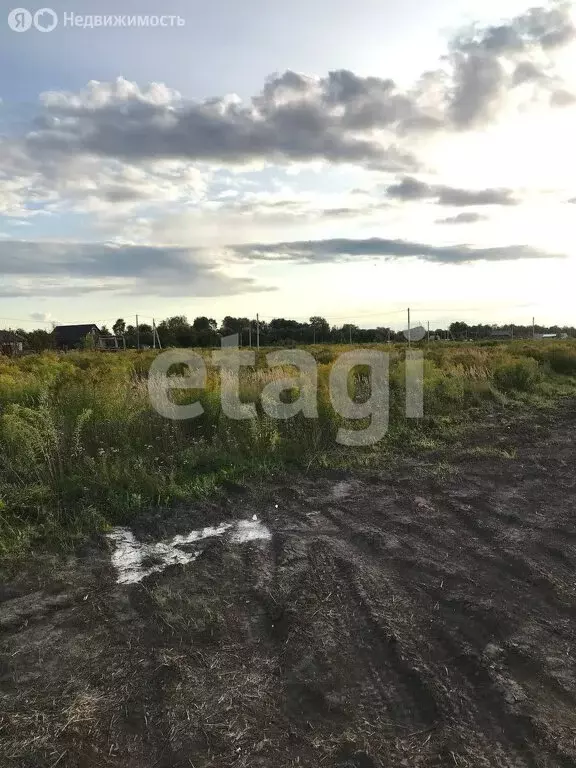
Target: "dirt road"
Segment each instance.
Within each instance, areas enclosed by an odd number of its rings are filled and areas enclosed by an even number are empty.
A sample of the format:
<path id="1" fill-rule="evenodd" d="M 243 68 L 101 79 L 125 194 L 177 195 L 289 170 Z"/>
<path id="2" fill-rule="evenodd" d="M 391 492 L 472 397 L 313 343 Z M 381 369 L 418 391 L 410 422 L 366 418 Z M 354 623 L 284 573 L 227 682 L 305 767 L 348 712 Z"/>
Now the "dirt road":
<path id="1" fill-rule="evenodd" d="M 429 455 L 370 473 L 318 473 L 287 476 L 254 489 L 230 488 L 222 500 L 169 514 L 144 516 L 132 530 L 136 540 L 152 543 L 207 526 L 219 526 L 218 534 L 180 545 L 191 556 L 188 563 L 161 568 L 153 558 L 142 566 L 158 569 L 135 583 L 118 584 L 109 544 L 99 541 L 65 565 L 47 571 L 45 565 L 0 588 L 0 765 L 10 768 L 178 768 L 298 766 L 340 768 L 481 766 L 514 768 L 576 765 L 576 547 L 575 464 L 576 406 L 564 405 L 559 411 L 507 424 L 498 418 L 478 432 L 466 457 L 456 447 L 450 456 Z M 255 517 L 272 535 L 242 542 L 222 524 Z"/>

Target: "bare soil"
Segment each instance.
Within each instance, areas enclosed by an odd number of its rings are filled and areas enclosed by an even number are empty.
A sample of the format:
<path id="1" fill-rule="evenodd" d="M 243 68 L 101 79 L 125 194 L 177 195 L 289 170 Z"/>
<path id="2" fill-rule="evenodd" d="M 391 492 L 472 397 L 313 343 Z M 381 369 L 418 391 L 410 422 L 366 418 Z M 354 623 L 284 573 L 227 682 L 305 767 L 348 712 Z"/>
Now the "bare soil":
<path id="1" fill-rule="evenodd" d="M 565 403 L 561 409 L 508 423 L 500 416 L 479 428 L 469 444 L 406 459 L 373 473 L 325 472 L 286 475 L 254 487 L 230 486 L 221 499 L 184 510 L 144 515 L 132 528 L 139 539 L 153 541 L 200 527 L 257 515 L 273 532 L 272 540 L 233 544 L 224 537 L 214 539 L 195 562 L 157 573 L 134 585 L 117 585 L 106 540 L 97 538 L 67 562 L 41 560 L 0 588 L 0 767 L 9 768 L 179 768 L 299 766 L 340 768 L 481 766 L 510 768 L 576 766 L 576 551 L 575 462 L 576 406 Z"/>

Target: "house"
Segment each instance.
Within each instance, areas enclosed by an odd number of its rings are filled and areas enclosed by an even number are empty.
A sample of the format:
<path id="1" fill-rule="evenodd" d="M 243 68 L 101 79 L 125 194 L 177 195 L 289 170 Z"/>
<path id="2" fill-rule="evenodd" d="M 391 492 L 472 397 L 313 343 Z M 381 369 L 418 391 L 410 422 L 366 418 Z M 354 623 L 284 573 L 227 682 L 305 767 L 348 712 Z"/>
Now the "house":
<path id="1" fill-rule="evenodd" d="M 58 326 L 53 329 L 54 337 L 56 348 L 60 350 L 68 350 L 82 348 L 87 345 L 98 348 L 101 332 L 95 324 L 83 324 L 81 325 L 74 325 Z"/>
<path id="2" fill-rule="evenodd" d="M 22 354 L 25 340 L 22 336 L 12 331 L 0 331 L 0 354 L 10 356 Z"/>

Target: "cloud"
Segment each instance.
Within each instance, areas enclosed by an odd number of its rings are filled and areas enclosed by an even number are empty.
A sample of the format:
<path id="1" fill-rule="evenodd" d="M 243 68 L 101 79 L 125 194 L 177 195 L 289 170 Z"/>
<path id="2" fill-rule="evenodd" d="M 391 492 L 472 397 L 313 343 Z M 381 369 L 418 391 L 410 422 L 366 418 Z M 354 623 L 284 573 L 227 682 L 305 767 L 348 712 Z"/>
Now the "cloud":
<path id="1" fill-rule="evenodd" d="M 61 296 L 80 295 L 84 293 L 105 292 L 123 295 L 191 296 L 202 297 L 231 295 L 271 289 L 250 278 L 229 276 L 223 269 L 216 253 L 207 254 L 198 249 L 176 247 L 142 246 L 108 243 L 33 242 L 0 240 L 0 254 L 4 283 L 0 288 L 0 295 L 7 297 L 37 296 L 44 295 Z"/>
<path id="2" fill-rule="evenodd" d="M 269 76 L 249 100 L 226 94 L 192 102 L 162 83 L 138 84 L 121 77 L 111 82 L 91 81 L 79 92 L 53 91 L 42 94 L 34 120 L 23 116 L 6 132 L 0 128 L 0 214 L 32 221 L 42 214 L 91 213 L 100 238 L 115 232 L 134 233 L 136 219 L 159 218 L 193 210 L 205 214 L 211 182 L 223 165 L 232 173 L 273 165 L 286 165 L 290 171 L 311 163 L 353 165 L 364 170 L 404 174 L 385 194 L 392 200 L 429 200 L 452 207 L 520 204 L 512 192 L 505 189 L 468 190 L 423 182 L 414 177 L 422 171 L 426 140 L 444 134 L 472 130 L 496 120 L 509 104 L 525 106 L 541 96 L 547 105 L 561 107 L 576 104 L 573 89 L 560 78 L 554 63 L 557 50 L 575 39 L 569 5 L 556 4 L 548 8 L 533 9 L 500 26 L 475 26 L 454 36 L 437 69 L 422 74 L 411 87 L 402 87 L 389 77 L 363 76 L 342 68 L 318 77 L 289 70 Z M 314 219 L 326 221 L 376 214 L 383 202 L 369 199 L 363 208 L 348 200 L 336 199 L 322 205 L 278 207 L 277 212 L 263 202 L 256 211 L 266 227 L 300 219 L 303 226 Z M 230 207 L 231 215 L 247 220 L 251 211 Z M 266 239 L 265 232 L 251 232 L 250 240 Z M 300 231 L 299 237 L 316 236 L 316 232 Z M 277 231 L 276 239 L 294 236 Z"/>
<path id="3" fill-rule="evenodd" d="M 389 185 L 386 190 L 386 195 L 391 198 L 404 201 L 427 200 L 433 200 L 442 205 L 458 207 L 492 205 L 518 205 L 520 201 L 516 198 L 511 190 L 499 188 L 490 188 L 478 190 L 470 190 L 442 185 L 431 185 L 414 178 L 405 176 L 398 183 Z"/>
<path id="4" fill-rule="evenodd" d="M 481 28 L 477 26 L 453 39 L 447 59 L 451 73 L 451 88 L 447 102 L 447 111 L 455 128 L 466 129 L 488 122 L 493 119 L 512 89 L 528 84 L 541 90 L 555 91 L 560 81 L 554 70 L 552 55 L 556 50 L 574 41 L 576 32 L 569 3 L 557 3 L 548 7 L 533 8 L 515 18 L 506 24 Z"/>
<path id="5" fill-rule="evenodd" d="M 400 94 L 393 83 L 375 78 L 361 78 L 347 71 L 332 72 L 323 78 L 313 78 L 288 71 L 267 80 L 259 94 L 246 103 L 233 96 L 211 98 L 198 103 L 185 102 L 177 93 L 155 84 L 143 88 L 122 78 L 110 83 L 90 82 L 81 93 L 49 92 L 42 96 L 44 115 L 25 142 L 31 153 L 50 153 L 56 156 L 85 154 L 122 159 L 131 162 L 161 158 L 187 159 L 198 162 L 248 163 L 257 160 L 275 162 L 323 160 L 336 163 L 368 164 L 388 169 L 415 167 L 415 162 L 409 152 L 399 150 L 389 135 L 387 145 L 368 134 L 373 128 L 390 129 L 408 116 L 415 116 L 419 110 L 407 96 Z"/>
<path id="6" fill-rule="evenodd" d="M 476 222 L 487 220 L 488 217 L 475 212 L 463 212 L 456 215 L 437 220 L 436 223 L 443 224 L 450 224 L 455 225 L 471 223 L 478 223 Z"/>
<path id="7" fill-rule="evenodd" d="M 46 313 L 34 312 L 29 315 L 31 319 L 37 322 L 46 323 L 50 323 L 53 319 L 51 313 Z"/>
<path id="8" fill-rule="evenodd" d="M 0 164 L 4 176 L 0 191 L 0 213 L 11 216 L 30 217 L 44 213 L 54 213 L 71 210 L 106 215 L 126 216 L 139 208 L 154 205 L 158 207 L 201 201 L 205 193 L 210 176 L 208 169 L 200 170 L 181 160 L 142 161 L 138 166 L 113 158 L 99 158 L 84 154 L 55 155 L 49 151 L 26 151 L 26 141 L 0 138 Z"/>
<path id="9" fill-rule="evenodd" d="M 43 94 L 35 124 L 18 140 L 4 140 L 4 155 L 11 154 L 11 162 L 32 173 L 40 171 L 47 181 L 68 158 L 92 157 L 118 161 L 133 166 L 162 159 L 196 163 L 223 164 L 324 162 L 350 164 L 390 171 L 410 171 L 418 168 L 413 139 L 442 131 L 468 130 L 493 121 L 508 99 L 531 102 L 535 93 L 547 93 L 549 102 L 558 106 L 571 103 L 573 98 L 555 69 L 554 57 L 557 50 L 576 39 L 570 5 L 555 4 L 548 8 L 535 8 L 499 26 L 473 27 L 453 37 L 437 71 L 424 72 L 412 87 L 402 88 L 390 77 L 362 76 L 345 69 L 331 71 L 323 76 L 312 76 L 290 70 L 270 76 L 252 98 L 244 101 L 234 95 L 216 96 L 199 101 L 187 101 L 176 91 L 159 82 L 143 86 L 120 77 L 112 82 L 92 81 L 80 92 L 51 91 Z M 145 185 L 117 183 L 102 186 L 102 197 L 112 203 L 150 198 Z"/>
<path id="10" fill-rule="evenodd" d="M 291 198 L 275 197 L 274 193 L 264 192 L 244 195 L 242 199 L 226 199 L 215 211 L 222 217 L 233 215 L 244 217 L 248 217 L 250 221 L 258 222 L 262 226 L 271 223 L 315 222 L 322 219 L 359 217 L 372 214 L 377 210 L 381 211 L 387 205 L 380 202 L 358 206 L 347 205 L 345 196 L 337 196 L 331 200 L 329 195 L 324 197 L 319 194 L 301 194 L 299 198 Z M 206 218 L 206 213 L 202 212 L 202 217 Z M 344 199 L 344 204 L 337 204 Z"/>
<path id="11" fill-rule="evenodd" d="M 560 107 L 573 106 L 576 102 L 576 95 L 565 89 L 561 88 L 551 93 L 550 102 L 553 107 Z"/>
<path id="12" fill-rule="evenodd" d="M 238 255 L 257 260 L 274 261 L 292 261 L 306 263 L 349 261 L 358 259 L 379 257 L 395 259 L 415 257 L 425 261 L 448 264 L 459 264 L 480 261 L 506 261 L 524 259 L 551 258 L 560 258 L 562 255 L 549 253 L 524 245 L 513 245 L 485 248 L 475 248 L 468 245 L 437 246 L 402 240 L 393 240 L 380 238 L 360 239 L 341 239 L 258 244 L 239 246 L 234 249 Z"/>

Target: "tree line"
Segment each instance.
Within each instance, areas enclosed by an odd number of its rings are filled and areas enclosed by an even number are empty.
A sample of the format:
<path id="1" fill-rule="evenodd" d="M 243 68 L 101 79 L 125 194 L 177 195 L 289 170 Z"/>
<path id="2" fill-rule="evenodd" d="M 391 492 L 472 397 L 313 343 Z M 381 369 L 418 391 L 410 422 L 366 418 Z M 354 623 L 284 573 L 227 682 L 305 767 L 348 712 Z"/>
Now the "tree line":
<path id="1" fill-rule="evenodd" d="M 362 328 L 355 324 L 330 325 L 327 319 L 320 316 L 312 316 L 306 323 L 286 318 L 277 318 L 259 323 L 259 342 L 261 346 L 293 345 L 297 344 L 364 343 L 406 341 L 404 331 L 396 331 L 388 327 Z M 244 317 L 226 316 L 219 325 L 215 319 L 204 316 L 197 317 L 190 323 L 184 314 L 165 319 L 156 325 L 157 335 L 163 347 L 218 347 L 222 337 L 238 333 L 240 346 L 256 346 L 257 324 L 255 320 Z M 431 340 L 480 340 L 494 338 L 531 338 L 533 333 L 540 334 L 551 333 L 560 335 L 576 336 L 576 327 L 518 325 L 468 324 L 462 321 L 455 321 L 446 328 L 431 328 L 429 332 Z M 100 328 L 102 335 L 113 335 L 124 338 L 127 348 L 144 348 L 154 346 L 153 327 L 145 323 L 137 325 L 127 324 L 123 318 L 118 318 L 109 330 L 105 325 Z M 55 348 L 54 332 L 41 329 L 29 331 L 19 329 L 15 332 L 23 337 L 28 348 L 38 352 Z"/>

